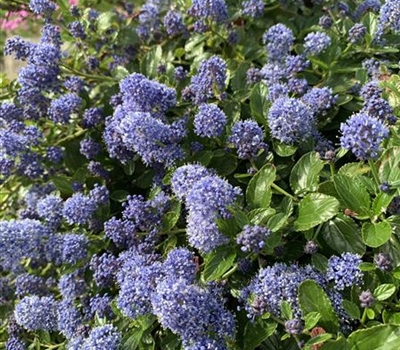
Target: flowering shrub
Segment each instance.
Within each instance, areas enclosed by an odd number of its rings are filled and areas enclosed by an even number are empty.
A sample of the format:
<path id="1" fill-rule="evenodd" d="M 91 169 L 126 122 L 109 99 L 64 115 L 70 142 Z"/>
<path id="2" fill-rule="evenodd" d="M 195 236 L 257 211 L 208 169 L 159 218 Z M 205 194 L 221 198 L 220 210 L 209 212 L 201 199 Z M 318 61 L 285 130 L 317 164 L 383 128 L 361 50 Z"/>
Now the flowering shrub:
<path id="1" fill-rule="evenodd" d="M 2 73 L 0 83 L 0 318 L 0 347 L 9 350 L 32 349 L 100 350 L 157 349 L 184 350 L 323 349 L 400 349 L 400 143 L 398 118 L 400 114 L 399 39 L 400 0 L 346 1 L 315 0 L 303 1 L 224 0 L 134 1 L 0 0 L 0 14 L 21 14 L 23 22 L 40 28 L 40 38 L 32 42 L 21 36 L 9 36 L 3 52 L 24 64 L 13 82 Z M 16 29 L 15 25 L 0 21 L 4 29 Z"/>

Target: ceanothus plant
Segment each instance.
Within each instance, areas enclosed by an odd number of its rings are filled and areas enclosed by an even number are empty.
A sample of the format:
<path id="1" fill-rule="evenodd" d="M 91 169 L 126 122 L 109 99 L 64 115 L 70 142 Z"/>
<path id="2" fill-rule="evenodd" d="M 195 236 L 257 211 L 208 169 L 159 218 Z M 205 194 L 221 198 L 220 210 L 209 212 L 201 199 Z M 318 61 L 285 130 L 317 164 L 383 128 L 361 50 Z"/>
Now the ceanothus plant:
<path id="1" fill-rule="evenodd" d="M 93 350 L 152 349 L 188 350 L 325 349 L 399 349 L 400 181 L 400 143 L 399 134 L 400 96 L 400 67 L 398 55 L 400 0 L 317 1 L 207 0 L 162 1 L 158 0 L 32 0 L 0 1 L 0 25 L 8 34 L 0 39 L 4 56 L 23 63 L 14 78 L 6 68 L 0 77 L 0 348 L 8 350 L 41 349 Z"/>

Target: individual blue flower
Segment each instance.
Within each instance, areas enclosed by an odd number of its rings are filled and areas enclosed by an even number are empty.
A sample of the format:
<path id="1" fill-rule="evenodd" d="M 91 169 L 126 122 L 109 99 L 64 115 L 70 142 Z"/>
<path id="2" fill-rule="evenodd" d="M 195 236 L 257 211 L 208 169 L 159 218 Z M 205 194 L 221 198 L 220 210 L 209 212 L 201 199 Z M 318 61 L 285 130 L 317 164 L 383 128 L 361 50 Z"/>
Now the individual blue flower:
<path id="1" fill-rule="evenodd" d="M 282 97 L 277 99 L 272 105 L 267 116 L 269 128 L 272 136 L 282 142 L 290 145 L 299 143 L 306 140 L 312 135 L 315 125 L 315 120 L 312 112 L 307 105 L 297 99 L 293 98 Z"/>
<path id="2" fill-rule="evenodd" d="M 300 319 L 293 319 L 285 322 L 285 328 L 286 332 L 290 334 L 297 335 L 301 334 L 304 328 L 304 327 Z"/>
<path id="3" fill-rule="evenodd" d="M 370 80 L 372 81 L 368 81 L 365 85 L 363 85 L 360 91 L 360 94 L 365 101 L 366 101 L 373 98 L 381 98 L 382 96 L 383 89 L 379 86 L 379 81 L 377 80 Z"/>
<path id="4" fill-rule="evenodd" d="M 346 287 L 350 287 L 354 285 L 358 285 L 362 282 L 363 274 L 359 267 L 359 266 L 362 261 L 359 255 L 351 253 L 343 253 L 340 257 L 336 256 L 332 256 L 328 261 L 328 265 L 327 276 L 328 280 L 333 280 L 335 285 L 335 289 L 339 291 L 343 291 Z"/>
<path id="5" fill-rule="evenodd" d="M 324 15 L 320 17 L 319 21 L 319 25 L 324 29 L 328 29 L 332 27 L 333 22 L 331 17 L 327 15 Z"/>
<path id="6" fill-rule="evenodd" d="M 242 3 L 242 11 L 243 15 L 253 18 L 255 18 L 262 17 L 264 13 L 264 9 L 265 5 L 263 0 L 247 0 Z"/>
<path id="7" fill-rule="evenodd" d="M 82 120 L 82 126 L 89 129 L 98 126 L 101 122 L 105 120 L 104 114 L 102 108 L 93 107 L 85 110 Z"/>
<path id="8" fill-rule="evenodd" d="M 109 324 L 93 328 L 89 334 L 88 338 L 85 341 L 82 347 L 82 350 L 116 350 L 119 348 L 121 341 L 121 334 L 116 327 Z"/>
<path id="9" fill-rule="evenodd" d="M 217 137 L 221 135 L 227 122 L 227 118 L 224 112 L 215 104 L 201 104 L 197 113 L 194 118 L 194 122 L 195 132 L 198 136 L 211 138 L 213 137 Z"/>
<path id="10" fill-rule="evenodd" d="M 241 159 L 251 159 L 257 156 L 258 152 L 263 149 L 268 151 L 268 146 L 263 141 L 264 138 L 262 129 L 255 121 L 251 120 L 244 121 L 239 121 L 234 124 L 232 128 L 231 133 L 228 140 L 237 150 L 238 157 Z"/>
<path id="11" fill-rule="evenodd" d="M 239 235 L 237 236 L 236 241 L 241 247 L 241 251 L 246 252 L 259 253 L 261 249 L 265 246 L 265 241 L 269 236 L 271 232 L 268 228 L 262 226 L 256 225 L 245 225 Z"/>
<path id="12" fill-rule="evenodd" d="M 76 76 L 70 76 L 72 77 L 67 77 L 64 83 L 65 88 L 67 88 L 70 92 L 79 94 L 83 89 L 85 83 L 83 79 Z"/>
<path id="13" fill-rule="evenodd" d="M 292 30 L 283 24 L 279 23 L 272 26 L 264 33 L 263 37 L 263 41 L 266 46 L 268 53 L 268 59 L 272 61 L 281 61 L 287 56 L 293 45 L 295 39 Z"/>
<path id="14" fill-rule="evenodd" d="M 26 296 L 19 302 L 15 308 L 14 314 L 17 323 L 28 330 L 33 331 L 40 330 L 53 331 L 57 329 L 57 303 L 53 297 Z"/>
<path id="15" fill-rule="evenodd" d="M 305 56 L 301 55 L 288 55 L 285 60 L 285 66 L 286 74 L 291 75 L 301 72 L 308 68 L 309 64 L 310 64 L 309 60 L 307 60 Z"/>
<path id="16" fill-rule="evenodd" d="M 389 131 L 380 120 L 363 113 L 352 114 L 346 123 L 341 123 L 340 130 L 342 134 L 340 141 L 342 147 L 351 151 L 358 159 L 363 160 L 374 159 L 379 155 L 380 149 L 380 145 L 384 139 L 386 139 L 389 135 Z"/>
<path id="17" fill-rule="evenodd" d="M 304 44 L 305 54 L 316 55 L 317 55 L 325 50 L 331 43 L 331 39 L 326 33 L 320 32 L 311 32 L 306 36 L 304 40 Z"/>
<path id="18" fill-rule="evenodd" d="M 267 99 L 271 102 L 273 102 L 279 98 L 283 97 L 287 97 L 289 93 L 289 89 L 287 85 L 286 84 L 278 83 L 274 83 L 268 87 L 268 94 Z"/>

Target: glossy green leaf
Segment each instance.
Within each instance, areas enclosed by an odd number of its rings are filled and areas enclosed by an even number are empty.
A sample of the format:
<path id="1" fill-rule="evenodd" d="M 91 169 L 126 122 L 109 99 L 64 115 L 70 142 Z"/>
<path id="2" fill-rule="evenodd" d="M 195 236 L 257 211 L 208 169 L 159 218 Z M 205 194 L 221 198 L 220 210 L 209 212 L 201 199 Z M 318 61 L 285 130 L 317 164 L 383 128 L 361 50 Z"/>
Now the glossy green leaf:
<path id="1" fill-rule="evenodd" d="M 254 176 L 250 181 L 247 188 L 246 193 L 246 197 L 247 201 L 250 205 L 254 207 L 267 208 L 270 203 L 272 194 L 271 187 L 272 183 L 275 181 L 276 175 L 276 170 L 274 165 L 270 164 L 265 164 Z"/>
<path id="2" fill-rule="evenodd" d="M 375 288 L 373 294 L 375 298 L 375 299 L 381 301 L 389 299 L 396 291 L 396 286 L 392 284 L 382 284 Z"/>
<path id="3" fill-rule="evenodd" d="M 275 331 L 277 327 L 277 323 L 271 320 L 259 318 L 254 322 L 249 321 L 246 325 L 244 333 L 244 345 L 243 350 L 253 350 L 257 348 L 261 343 L 272 335 Z"/>
<path id="4" fill-rule="evenodd" d="M 385 151 L 380 158 L 378 164 L 379 168 L 378 169 L 379 176 L 382 182 L 385 181 L 390 183 L 395 182 L 400 180 L 400 147 L 394 147 Z"/>
<path id="5" fill-rule="evenodd" d="M 208 254 L 205 258 L 205 265 L 203 273 L 203 277 L 206 282 L 212 281 L 221 278 L 223 274 L 229 270 L 233 265 L 233 263 L 236 257 L 236 253 L 230 249 L 227 249 L 226 247 L 217 248 L 214 252 Z"/>
<path id="6" fill-rule="evenodd" d="M 260 82 L 256 84 L 253 88 L 251 92 L 250 99 L 250 107 L 252 115 L 257 122 L 262 125 L 266 125 L 266 117 L 268 110 L 268 102 L 267 97 L 268 93 L 268 89 L 265 84 Z"/>
<path id="7" fill-rule="evenodd" d="M 390 239 L 392 232 L 391 224 L 386 221 L 383 221 L 378 223 L 373 223 L 367 222 L 363 224 L 362 229 L 362 237 L 365 244 L 370 247 L 376 248 L 386 243 Z"/>
<path id="8" fill-rule="evenodd" d="M 304 318 L 305 325 L 305 329 L 308 330 L 310 330 L 317 325 L 318 322 L 321 318 L 321 314 L 318 312 L 311 312 L 307 314 L 306 314 Z"/>
<path id="9" fill-rule="evenodd" d="M 291 145 L 287 145 L 276 140 L 273 140 L 273 147 L 275 152 L 281 157 L 287 157 L 291 156 L 296 153 L 297 149 L 297 146 Z"/>
<path id="10" fill-rule="evenodd" d="M 348 341 L 350 346 L 350 350 L 400 350 L 400 327 L 396 325 L 378 325 L 366 329 L 362 329 L 354 332 L 348 337 Z"/>
<path id="11" fill-rule="evenodd" d="M 326 243 L 334 250 L 339 254 L 346 252 L 350 252 L 362 255 L 365 253 L 366 247 L 361 237 L 361 231 L 358 225 L 350 218 L 343 215 L 338 215 L 338 216 L 324 224 L 322 231 L 322 236 Z"/>
<path id="12" fill-rule="evenodd" d="M 297 195 L 303 195 L 307 192 L 313 192 L 318 189 L 319 179 L 319 175 L 324 166 L 324 164 L 319 157 L 318 153 L 314 152 L 310 152 L 302 156 L 292 169 L 290 177 L 290 184 L 293 191 Z"/>
<path id="13" fill-rule="evenodd" d="M 321 287 L 314 281 L 310 280 L 306 280 L 300 284 L 299 289 L 298 295 L 300 307 L 304 315 L 313 312 L 317 312 L 322 316 L 317 324 L 322 327 L 328 332 L 334 333 L 338 330 L 339 322 L 336 314 L 332 306 L 329 298 Z"/>
<path id="14" fill-rule="evenodd" d="M 300 201 L 299 206 L 299 212 L 298 217 L 294 224 L 295 229 L 299 231 L 304 231 L 316 226 L 330 219 L 338 213 L 339 205 L 339 201 L 335 198 L 331 196 L 323 194 L 317 193 L 311 193 L 306 196 Z"/>
<path id="15" fill-rule="evenodd" d="M 361 219 L 369 217 L 370 213 L 370 209 L 371 203 L 370 197 L 364 185 L 358 179 L 354 177 L 352 178 L 347 176 L 341 175 L 336 175 L 334 178 L 334 182 L 337 192 L 340 197 L 340 201 L 342 205 L 351 210 L 355 212 L 357 217 Z"/>

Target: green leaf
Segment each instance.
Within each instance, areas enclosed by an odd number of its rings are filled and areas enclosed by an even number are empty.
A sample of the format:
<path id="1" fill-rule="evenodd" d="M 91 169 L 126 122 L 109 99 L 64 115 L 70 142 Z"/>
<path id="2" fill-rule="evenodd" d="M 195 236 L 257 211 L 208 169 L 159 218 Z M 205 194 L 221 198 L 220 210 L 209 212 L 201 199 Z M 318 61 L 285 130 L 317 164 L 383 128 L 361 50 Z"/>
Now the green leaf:
<path id="1" fill-rule="evenodd" d="M 304 316 L 305 325 L 305 329 L 308 330 L 309 330 L 315 327 L 320 319 L 321 318 L 321 314 L 318 312 L 311 312 Z"/>
<path id="2" fill-rule="evenodd" d="M 258 208 L 249 212 L 248 215 L 251 224 L 256 225 L 261 225 L 266 223 L 275 213 L 275 209 L 271 208 L 266 208 L 268 209 L 262 208 Z"/>
<path id="3" fill-rule="evenodd" d="M 320 334 L 315 337 L 314 337 L 307 341 L 305 345 L 305 349 L 311 349 L 312 344 L 313 345 L 322 343 L 332 338 L 332 334 L 328 333 L 322 333 L 324 334 Z"/>
<path id="4" fill-rule="evenodd" d="M 306 196 L 300 201 L 299 206 L 299 214 L 297 219 L 294 223 L 295 229 L 299 231 L 305 231 L 322 223 L 330 219 L 337 214 L 339 207 L 339 201 L 335 198 L 331 196 L 323 194 L 317 193 L 311 193 Z"/>
<path id="5" fill-rule="evenodd" d="M 348 341 L 350 346 L 350 350 L 398 350 L 400 347 L 400 327 L 395 325 L 378 325 L 365 329 L 359 330 L 354 332 L 348 337 Z"/>
<path id="6" fill-rule="evenodd" d="M 391 224 L 386 221 L 383 221 L 378 223 L 373 223 L 365 222 L 362 227 L 362 237 L 366 245 L 370 247 L 376 248 L 386 243 L 390 239 L 392 232 Z"/>
<path id="7" fill-rule="evenodd" d="M 205 265 L 203 273 L 203 277 L 206 282 L 212 281 L 221 278 L 223 274 L 229 270 L 233 265 L 233 263 L 236 257 L 236 253 L 231 249 L 224 247 L 218 248 L 213 252 L 209 254 L 205 257 Z"/>
<path id="8" fill-rule="evenodd" d="M 291 156 L 296 153 L 297 149 L 297 146 L 291 145 L 287 145 L 278 141 L 278 140 L 273 139 L 273 147 L 276 153 L 281 157 L 287 157 Z"/>
<path id="9" fill-rule="evenodd" d="M 370 168 L 359 162 L 355 162 L 353 163 L 347 163 L 340 168 L 338 172 L 339 175 L 342 175 L 351 177 L 355 177 L 359 175 L 362 175 L 369 172 Z"/>
<path id="10" fill-rule="evenodd" d="M 293 314 L 290 303 L 285 300 L 283 301 L 282 301 L 280 306 L 281 312 L 282 315 L 284 319 L 289 320 L 293 319 Z"/>
<path id="11" fill-rule="evenodd" d="M 302 156 L 292 169 L 290 177 L 290 185 L 293 191 L 297 195 L 302 195 L 306 192 L 314 192 L 318 189 L 319 179 L 319 175 L 324 166 L 324 164 L 321 160 L 319 156 L 316 152 L 311 152 Z"/>
<path id="12" fill-rule="evenodd" d="M 400 147 L 394 147 L 385 151 L 380 158 L 378 163 L 379 167 L 378 171 L 381 182 L 386 181 L 390 183 L 400 180 Z"/>
<path id="13" fill-rule="evenodd" d="M 324 272 L 327 270 L 328 266 L 328 260 L 324 255 L 317 253 L 315 254 L 313 254 L 311 258 L 312 264 L 316 269 L 322 272 Z"/>
<path id="14" fill-rule="evenodd" d="M 164 214 L 162 218 L 162 225 L 164 230 L 167 231 L 171 230 L 176 224 L 180 216 L 181 212 L 181 204 L 179 201 L 175 200 L 170 203 L 169 207 L 169 211 Z"/>
<path id="15" fill-rule="evenodd" d="M 395 195 L 396 194 L 391 195 L 386 193 L 380 192 L 374 199 L 372 205 L 372 213 L 377 216 L 386 211 L 387 208 L 391 202 Z"/>
<path id="16" fill-rule="evenodd" d="M 339 325 L 338 319 L 336 314 L 330 302 L 329 298 L 321 287 L 314 281 L 310 280 L 306 280 L 300 284 L 298 296 L 299 300 L 300 307 L 304 315 L 313 312 L 318 312 L 321 316 L 318 325 L 319 325 L 329 332 L 334 333 L 338 331 Z"/>
<path id="17" fill-rule="evenodd" d="M 141 72 L 151 78 L 156 76 L 157 74 L 157 67 L 160 62 L 162 58 L 162 47 L 159 45 L 155 46 L 153 46 L 151 50 L 146 53 L 141 63 Z"/>
<path id="18" fill-rule="evenodd" d="M 253 350 L 257 348 L 260 344 L 272 335 L 275 331 L 277 327 L 277 323 L 271 320 L 259 318 L 254 322 L 249 321 L 246 326 L 244 332 L 244 350 Z"/>
<path id="19" fill-rule="evenodd" d="M 274 215 L 268 220 L 267 226 L 272 232 L 276 232 L 285 226 L 285 224 L 287 224 L 288 217 L 287 214 L 283 213 L 278 213 Z"/>
<path id="20" fill-rule="evenodd" d="M 389 299 L 396 291 L 396 286 L 392 284 L 381 284 L 374 290 L 373 294 L 376 300 L 382 301 L 385 300 Z"/>
<path id="21" fill-rule="evenodd" d="M 67 177 L 62 175 L 59 175 L 56 177 L 51 178 L 52 183 L 54 184 L 57 189 L 58 190 L 64 195 L 71 195 L 73 192 L 70 178 Z"/>
<path id="22" fill-rule="evenodd" d="M 270 203 L 272 194 L 271 187 L 272 183 L 275 181 L 276 175 L 276 170 L 273 164 L 265 164 L 255 175 L 250 181 L 247 188 L 246 193 L 246 199 L 249 204 L 254 207 L 268 208 Z"/>
<path id="23" fill-rule="evenodd" d="M 360 230 L 358 225 L 351 219 L 343 215 L 339 215 L 325 224 L 322 230 L 322 236 L 327 244 L 334 250 L 339 254 L 346 252 L 350 252 L 362 255 L 364 254 L 366 249 L 365 245 L 362 240 Z"/>
<path id="24" fill-rule="evenodd" d="M 115 201 L 118 202 L 122 202 L 126 201 L 127 197 L 129 194 L 130 193 L 124 190 L 116 190 L 110 194 L 110 198 Z"/>
<path id="25" fill-rule="evenodd" d="M 250 99 L 250 108 L 253 116 L 256 121 L 260 124 L 265 126 L 267 124 L 265 115 L 266 116 L 268 109 L 268 99 L 267 101 L 268 89 L 262 82 L 256 84 L 253 88 L 251 92 Z"/>
<path id="26" fill-rule="evenodd" d="M 99 15 L 97 19 L 97 28 L 99 33 L 103 33 L 104 32 L 112 26 L 116 16 L 115 12 L 110 12 L 104 12 Z"/>
<path id="27" fill-rule="evenodd" d="M 340 197 L 341 202 L 346 208 L 350 209 L 356 213 L 357 218 L 362 219 L 369 218 L 370 214 L 370 210 L 371 202 L 370 197 L 364 185 L 358 179 L 354 177 L 352 178 L 347 176 L 341 175 L 336 175 L 334 178 L 334 182 L 336 190 Z"/>
<path id="28" fill-rule="evenodd" d="M 391 324 L 400 325 L 400 313 L 392 312 L 387 310 L 383 310 L 382 316 L 384 323 Z"/>
<path id="29" fill-rule="evenodd" d="M 349 346 L 347 341 L 345 338 L 341 337 L 334 341 L 329 341 L 324 344 L 323 345 L 320 349 L 321 350 L 349 350 Z"/>
<path id="30" fill-rule="evenodd" d="M 208 166 L 212 168 L 216 169 L 219 175 L 224 176 L 228 175 L 235 171 L 235 170 L 237 166 L 237 158 L 235 155 L 231 154 L 227 154 L 224 152 L 221 154 L 214 154 Z"/>
<path id="31" fill-rule="evenodd" d="M 360 319 L 360 310 L 358 306 L 354 303 L 348 300 L 343 300 L 342 305 L 344 309 L 351 318 L 358 320 Z"/>

